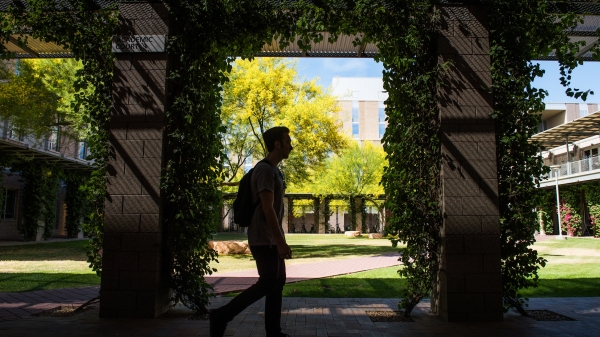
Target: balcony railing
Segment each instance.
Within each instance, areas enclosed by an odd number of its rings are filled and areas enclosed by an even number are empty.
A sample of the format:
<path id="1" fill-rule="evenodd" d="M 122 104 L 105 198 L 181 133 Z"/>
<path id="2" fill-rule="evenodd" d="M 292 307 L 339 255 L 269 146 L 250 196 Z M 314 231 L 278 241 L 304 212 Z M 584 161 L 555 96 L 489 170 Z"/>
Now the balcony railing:
<path id="1" fill-rule="evenodd" d="M 590 157 L 581 160 L 575 161 L 568 163 L 560 164 L 558 171 L 551 170 L 547 179 L 555 179 L 557 173 L 559 178 L 560 177 L 575 174 L 592 171 L 600 169 L 600 157 Z"/>

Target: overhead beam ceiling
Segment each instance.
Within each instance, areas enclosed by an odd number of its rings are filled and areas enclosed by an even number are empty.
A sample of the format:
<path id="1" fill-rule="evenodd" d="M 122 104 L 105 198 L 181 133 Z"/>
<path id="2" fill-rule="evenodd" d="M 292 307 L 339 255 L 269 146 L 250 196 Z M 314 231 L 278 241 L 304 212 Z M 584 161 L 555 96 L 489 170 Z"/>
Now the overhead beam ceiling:
<path id="1" fill-rule="evenodd" d="M 311 43 L 310 51 L 302 52 L 295 41 L 285 48 L 280 49 L 278 41 L 274 40 L 264 45 L 258 56 L 289 57 L 374 57 L 379 53 L 376 45 L 372 43 L 354 46 L 352 42 L 357 38 L 352 35 L 342 35 L 332 44 L 328 42 L 329 33 L 324 32 L 322 41 L 318 43 Z M 593 60 L 590 50 L 599 42 L 596 31 L 600 28 L 600 3 L 593 0 L 584 1 L 568 0 L 551 2 L 551 10 L 558 13 L 573 12 L 585 14 L 584 22 L 576 27 L 569 35 L 572 41 L 583 41 L 587 44 L 580 52 L 580 56 L 587 61 Z M 7 51 L 14 53 L 15 58 L 60 58 L 73 57 L 72 53 L 67 49 L 55 44 L 34 39 L 30 36 L 23 36 L 13 35 L 4 45 Z M 11 4 L 27 8 L 27 2 L 23 0 L 0 0 L 0 11 L 6 11 Z M 115 4 L 116 0 L 92 0 L 98 9 L 107 8 Z M 68 2 L 61 0 L 56 0 L 57 8 L 61 10 L 69 10 Z M 556 60 L 556 56 L 553 54 L 537 58 L 541 60 Z M 17 40 L 27 38 L 27 44 L 21 44 Z M 441 4 L 445 2 L 456 4 L 457 1 L 440 0 Z M 462 1 L 466 3 L 471 3 L 474 1 Z"/>

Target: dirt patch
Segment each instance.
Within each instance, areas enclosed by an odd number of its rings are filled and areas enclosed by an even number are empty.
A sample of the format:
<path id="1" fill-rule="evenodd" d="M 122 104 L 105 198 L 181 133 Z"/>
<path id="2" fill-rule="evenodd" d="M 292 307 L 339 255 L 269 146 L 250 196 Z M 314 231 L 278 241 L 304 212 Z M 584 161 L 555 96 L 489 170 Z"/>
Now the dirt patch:
<path id="1" fill-rule="evenodd" d="M 415 322 L 411 317 L 404 317 L 404 311 L 366 311 L 367 315 L 368 315 L 372 322 Z"/>
<path id="2" fill-rule="evenodd" d="M 44 317 L 70 317 L 91 309 L 91 305 L 96 304 L 100 301 L 99 296 L 94 298 L 81 305 L 77 306 L 69 305 L 71 306 L 59 306 L 33 315 L 33 316 Z"/>
<path id="3" fill-rule="evenodd" d="M 527 314 L 533 319 L 537 321 L 577 321 L 574 319 L 566 316 L 547 310 L 526 310 Z"/>
<path id="4" fill-rule="evenodd" d="M 573 257 L 577 256 L 588 257 L 600 257 L 600 250 L 591 249 L 583 248 L 555 248 L 551 246 L 546 246 L 544 247 L 534 247 L 534 249 L 537 249 L 540 255 L 550 254 L 550 256 L 556 256 Z"/>

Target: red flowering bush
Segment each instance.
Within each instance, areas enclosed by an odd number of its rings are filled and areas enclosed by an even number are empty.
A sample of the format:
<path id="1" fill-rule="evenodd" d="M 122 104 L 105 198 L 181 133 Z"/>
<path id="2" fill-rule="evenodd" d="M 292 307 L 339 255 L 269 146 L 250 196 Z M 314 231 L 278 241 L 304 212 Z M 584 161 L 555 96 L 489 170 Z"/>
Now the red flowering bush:
<path id="1" fill-rule="evenodd" d="M 569 236 L 581 236 L 582 232 L 582 216 L 575 212 L 570 204 L 566 203 L 562 203 L 560 208 L 561 222 L 562 231 L 566 231 Z"/>

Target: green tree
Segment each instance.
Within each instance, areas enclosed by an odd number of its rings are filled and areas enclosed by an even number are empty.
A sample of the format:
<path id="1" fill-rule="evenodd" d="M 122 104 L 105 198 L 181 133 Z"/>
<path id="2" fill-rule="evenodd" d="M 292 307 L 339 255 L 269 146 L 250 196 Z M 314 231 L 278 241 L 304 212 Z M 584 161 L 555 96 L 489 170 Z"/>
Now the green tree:
<path id="1" fill-rule="evenodd" d="M 8 72 L 4 72 L 5 78 L 0 85 L 0 118 L 4 121 L 8 121 L 11 125 L 13 131 L 21 135 L 30 134 L 38 138 L 42 137 L 50 131 L 50 127 L 56 123 L 55 117 L 58 97 L 47 89 L 39 76 L 32 67 L 30 62 L 22 61 L 16 63 L 16 73 Z"/>
<path id="2" fill-rule="evenodd" d="M 243 173 L 242 167 L 247 157 L 258 159 L 267 155 L 267 150 L 262 140 L 261 134 L 272 126 L 285 125 L 290 129 L 294 148 L 289 158 L 282 163 L 282 170 L 286 176 L 286 182 L 299 185 L 310 181 L 312 172 L 321 170 L 329 153 L 338 153 L 346 146 L 346 137 L 340 133 L 341 124 L 338 118 L 339 107 L 334 96 L 315 83 L 316 79 L 305 81 L 299 79 L 295 62 L 272 58 L 260 58 L 253 61 L 237 60 L 228 74 L 229 80 L 224 86 L 221 116 L 226 130 L 223 134 L 223 142 L 227 152 L 225 179 L 229 181 L 236 180 Z"/>
<path id="3" fill-rule="evenodd" d="M 65 129 L 69 135 L 75 139 L 85 138 L 86 133 L 88 129 L 86 118 L 88 113 L 85 108 L 81 105 L 76 104 L 76 95 L 84 91 L 89 94 L 90 88 L 86 90 L 80 90 L 76 84 L 77 74 L 83 67 L 80 61 L 73 59 L 34 59 L 25 62 L 31 62 L 31 66 L 42 82 L 47 90 L 57 96 L 56 119 L 56 125 L 61 126 L 69 126 Z"/>
<path id="4" fill-rule="evenodd" d="M 81 67 L 80 62 L 73 59 L 36 59 L 18 61 L 15 66 L 15 71 L 11 71 L 10 67 L 3 63 L 0 73 L 0 120 L 9 122 L 16 133 L 24 135 L 32 135 L 39 139 L 57 127 L 69 126 L 61 129 L 62 133 L 77 139 L 83 137 L 87 126 L 85 120 L 85 111 L 75 106 L 75 95 L 80 91 L 75 87 L 76 73 Z"/>
<path id="5" fill-rule="evenodd" d="M 352 142 L 350 146 L 337 155 L 327 160 L 325 167 L 318 175 L 313 184 L 310 185 L 310 192 L 322 194 L 337 194 L 352 195 L 367 194 L 378 195 L 384 193 L 383 187 L 380 184 L 384 169 L 386 165 L 385 153 L 381 147 L 373 145 L 371 142 L 364 142 L 360 144 L 357 142 Z"/>

